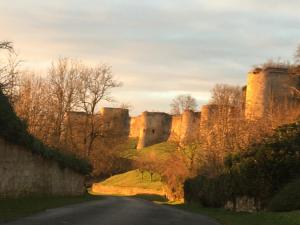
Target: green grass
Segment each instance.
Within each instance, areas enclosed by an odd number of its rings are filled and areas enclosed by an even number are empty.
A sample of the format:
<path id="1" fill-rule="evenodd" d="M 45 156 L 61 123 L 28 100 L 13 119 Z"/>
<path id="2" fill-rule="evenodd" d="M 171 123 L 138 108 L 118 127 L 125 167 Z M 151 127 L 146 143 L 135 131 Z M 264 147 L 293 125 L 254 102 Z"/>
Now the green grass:
<path id="1" fill-rule="evenodd" d="M 160 196 L 152 195 L 137 195 L 133 197 L 136 197 L 151 201 L 156 203 L 163 204 L 183 210 L 201 214 L 209 217 L 217 221 L 223 225 L 300 225 L 300 211 L 282 212 L 264 212 L 252 213 L 232 212 L 224 209 L 210 208 L 204 208 L 198 205 L 194 204 L 186 204 L 175 202 L 169 202 L 164 198 Z"/>
<path id="2" fill-rule="evenodd" d="M 124 187 L 132 187 L 143 188 L 148 189 L 161 190 L 163 186 L 163 184 L 160 180 L 160 176 L 158 174 L 154 174 L 151 182 L 150 173 L 146 172 L 144 172 L 143 176 L 142 173 L 138 170 L 133 170 L 128 172 L 116 175 L 109 178 L 102 182 L 100 183 L 103 185 L 109 186 Z"/>
<path id="3" fill-rule="evenodd" d="M 161 181 L 161 178 L 159 174 L 153 174 L 151 179 L 150 173 L 146 171 L 143 173 L 139 169 L 135 170 L 132 170 L 125 173 L 115 175 L 99 183 L 100 185 L 107 186 L 119 187 L 124 188 L 128 187 L 129 188 L 140 188 L 153 190 L 158 191 L 162 191 L 164 185 Z M 176 144 L 168 142 L 161 143 L 141 149 L 139 150 L 135 149 L 137 140 L 138 139 L 130 138 L 126 144 L 126 151 L 123 152 L 122 157 L 129 159 L 136 160 L 140 157 L 146 158 L 150 155 L 155 154 L 157 160 L 168 158 L 167 157 L 176 150 Z"/>
<path id="4" fill-rule="evenodd" d="M 133 197 L 142 199 L 154 202 L 161 204 L 162 203 L 167 203 L 168 201 L 168 199 L 164 196 L 152 194 L 136 194 L 138 195 L 134 195 Z"/>
<path id="5" fill-rule="evenodd" d="M 207 216 L 213 218 L 219 222 L 224 225 L 300 225 L 300 211 L 294 211 L 281 213 L 269 212 L 247 213 L 243 213 L 231 212 L 224 209 L 204 208 L 200 207 L 196 205 L 185 204 L 172 205 L 177 208 L 189 211 L 202 214 Z"/>
<path id="6" fill-rule="evenodd" d="M 150 154 L 154 153 L 155 154 L 159 157 L 164 158 L 168 157 L 170 154 L 175 152 L 177 147 L 178 146 L 174 143 L 170 142 L 164 142 L 157 144 L 147 147 L 144 148 L 140 150 L 138 150 L 140 155 L 145 154 Z"/>
<path id="7" fill-rule="evenodd" d="M 121 157 L 129 159 L 136 159 L 138 152 L 137 148 L 136 150 L 137 142 L 137 138 L 134 138 L 130 137 L 121 147 L 121 149 L 124 149 L 121 152 Z"/>
<path id="8" fill-rule="evenodd" d="M 300 179 L 298 179 L 288 184 L 274 196 L 271 200 L 269 204 L 269 207 L 271 211 L 284 211 L 299 210 L 300 208 Z"/>
<path id="9" fill-rule="evenodd" d="M 55 208 L 60 207 L 67 205 L 81 203 L 87 201 L 103 199 L 103 197 L 89 195 L 87 194 L 83 196 L 71 197 L 30 197 L 15 199 L 0 199 L 0 223 L 3 222 L 31 215 L 35 213 L 43 211 L 47 209 Z"/>
<path id="10" fill-rule="evenodd" d="M 136 146 L 137 139 L 133 138 L 130 138 L 128 141 L 126 148 L 127 150 L 123 152 L 122 156 L 129 159 L 136 159 L 140 156 L 146 155 L 149 154 L 155 154 L 158 158 L 162 158 L 163 159 L 167 157 L 176 150 L 177 146 L 175 143 L 169 142 L 164 142 L 157 144 L 138 150 L 135 148 Z"/>

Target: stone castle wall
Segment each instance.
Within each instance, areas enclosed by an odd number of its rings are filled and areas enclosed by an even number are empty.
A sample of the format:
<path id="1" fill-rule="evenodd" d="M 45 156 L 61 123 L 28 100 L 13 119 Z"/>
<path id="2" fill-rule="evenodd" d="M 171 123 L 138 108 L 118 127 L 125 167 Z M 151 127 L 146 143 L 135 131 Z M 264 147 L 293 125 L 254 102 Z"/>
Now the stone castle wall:
<path id="1" fill-rule="evenodd" d="M 258 119 L 267 116 L 271 115 L 274 111 L 279 110 L 283 110 L 287 105 L 294 104 L 291 102 L 295 101 L 293 94 L 293 90 L 298 88 L 295 79 L 299 79 L 299 77 L 292 76 L 289 72 L 288 68 L 274 68 L 271 67 L 263 69 L 258 68 L 252 71 L 248 75 L 247 87 L 246 94 L 246 98 L 245 117 L 248 119 Z"/>
<path id="2" fill-rule="evenodd" d="M 182 122 L 182 115 L 173 115 L 172 118 L 170 134 L 169 140 L 172 141 L 180 141 L 181 136 Z"/>
<path id="3" fill-rule="evenodd" d="M 218 105 L 213 104 L 209 104 L 207 105 L 203 105 L 201 109 L 201 115 L 200 126 L 201 130 L 205 130 L 210 129 L 213 125 L 216 119 L 219 115 L 220 110 Z"/>
<path id="4" fill-rule="evenodd" d="M 182 121 L 181 130 L 180 143 L 184 144 L 187 143 L 191 142 L 197 139 L 199 135 L 200 127 L 200 118 L 201 114 L 198 112 L 194 112 L 190 110 L 186 110 L 182 115 Z"/>
<path id="5" fill-rule="evenodd" d="M 91 119 L 83 112 L 69 112 L 65 117 L 65 124 L 64 131 L 62 135 L 61 139 L 65 146 L 65 148 L 70 150 L 76 152 L 76 154 L 81 156 L 84 157 L 85 155 L 84 151 L 85 147 L 84 138 L 85 138 L 85 134 L 86 132 L 84 128 L 85 128 L 86 120 Z"/>
<path id="6" fill-rule="evenodd" d="M 138 140 L 137 149 L 141 149 L 148 146 L 162 142 L 167 141 L 170 135 L 170 131 L 171 123 L 172 119 L 170 115 L 166 113 L 154 112 L 144 112 L 141 117 L 140 124 L 139 135 Z"/>
<path id="7" fill-rule="evenodd" d="M 9 197 L 19 197 L 31 195 L 47 195 L 64 196 L 81 195 L 85 193 L 84 180 L 85 180 L 84 176 L 73 171 L 67 168 L 61 168 L 57 162 L 51 160 L 47 160 L 37 155 L 33 154 L 24 148 L 20 146 L 9 143 L 0 137 L 0 177 L 1 181 L 0 186 L 0 198 Z"/>
<path id="8" fill-rule="evenodd" d="M 170 115 L 166 113 L 154 112 L 145 112 L 140 116 L 131 118 L 130 127 L 130 137 L 138 138 L 137 149 L 141 149 L 148 146 L 162 142 L 167 141 L 174 141 L 182 143 L 192 141 L 198 138 L 200 125 L 200 113 L 187 110 L 183 114 L 179 115 Z"/>
<path id="9" fill-rule="evenodd" d="M 121 136 L 128 136 L 130 132 L 129 127 L 130 129 L 130 120 L 129 113 L 128 109 L 116 108 L 108 108 L 107 107 L 100 109 L 100 110 L 99 114 L 102 125 L 103 132 L 108 132 L 111 134 Z"/>
<path id="10" fill-rule="evenodd" d="M 138 138 L 140 134 L 141 123 L 142 121 L 142 116 L 137 116 L 135 117 L 131 117 L 130 120 L 130 129 L 129 129 L 130 131 L 129 136 L 134 138 Z"/>
<path id="11" fill-rule="evenodd" d="M 176 141 L 180 143 L 190 142 L 197 139 L 203 133 L 210 132 L 214 124 L 218 123 L 218 119 L 223 118 L 236 118 L 238 115 L 241 119 L 244 115 L 246 119 L 256 119 L 263 118 L 274 112 L 275 108 L 281 112 L 287 109 L 284 104 L 300 107 L 299 95 L 300 83 L 299 75 L 291 74 L 288 68 L 274 68 L 270 67 L 263 69 L 255 69 L 248 74 L 248 78 L 247 85 L 242 88 L 242 93 L 241 100 L 243 105 L 242 110 L 232 107 L 211 104 L 203 105 L 200 112 L 185 111 L 180 115 L 170 115 L 166 113 L 154 112 L 145 112 L 139 116 L 129 118 L 128 110 L 112 108 L 105 108 L 101 109 L 99 115 L 104 121 L 103 125 L 104 131 L 110 135 L 117 134 L 138 139 L 137 149 L 165 141 Z M 73 121 L 72 126 L 78 126 L 77 132 L 79 136 L 83 132 L 81 128 L 83 122 L 81 113 L 70 116 Z M 283 115 L 283 122 L 286 116 Z M 294 96 L 298 93 L 298 97 Z"/>
<path id="12" fill-rule="evenodd" d="M 103 133 L 110 137 L 133 137 L 138 138 L 137 148 L 140 149 L 155 144 L 166 141 L 177 141 L 181 143 L 186 143 L 197 139 L 201 132 L 208 132 L 212 127 L 219 117 L 224 111 L 220 105 L 213 105 L 211 104 L 202 106 L 201 112 L 186 111 L 182 114 L 173 116 L 166 113 L 156 112 L 144 112 L 141 116 L 129 118 L 128 110 L 116 108 L 104 108 L 93 118 L 99 121 L 98 125 Z M 0 197 L 16 197 L 30 195 L 34 194 L 39 195 L 80 195 L 85 192 L 83 176 L 69 169 L 60 167 L 57 162 L 45 159 L 33 154 L 22 147 L 7 142 L 0 137 Z M 284 111 L 286 105 L 290 105 L 299 107 L 300 103 L 299 99 L 300 87 L 300 76 L 296 74 L 291 74 L 287 68 L 267 68 L 263 69 L 255 69 L 248 74 L 247 86 L 243 88 L 245 103 L 245 115 L 246 119 L 259 119 L 272 114 L 275 108 Z M 81 112 L 70 112 L 66 117 L 67 124 L 71 125 L 71 128 L 66 127 L 64 135 L 69 143 L 75 149 L 84 149 L 84 143 L 77 140 L 84 140 L 85 131 L 84 129 L 86 121 L 92 118 Z M 230 116 L 235 117 L 235 109 L 233 108 L 226 112 Z M 72 140 L 76 140 L 73 144 Z"/>
<path id="13" fill-rule="evenodd" d="M 99 148 L 103 148 L 103 145 L 106 145 L 106 142 L 110 142 L 120 140 L 128 137 L 130 132 L 130 119 L 128 109 L 114 108 L 102 108 L 94 117 L 94 123 L 96 127 L 95 129 L 98 134 L 98 138 L 95 139 L 94 144 L 96 146 Z M 66 148 L 72 151 L 81 156 L 85 156 L 85 150 L 86 146 L 85 139 L 88 132 L 89 127 L 86 126 L 87 121 L 91 120 L 92 117 L 83 112 L 69 112 L 65 117 L 65 128 L 61 138 L 65 144 Z M 88 126 L 90 123 L 88 121 Z"/>

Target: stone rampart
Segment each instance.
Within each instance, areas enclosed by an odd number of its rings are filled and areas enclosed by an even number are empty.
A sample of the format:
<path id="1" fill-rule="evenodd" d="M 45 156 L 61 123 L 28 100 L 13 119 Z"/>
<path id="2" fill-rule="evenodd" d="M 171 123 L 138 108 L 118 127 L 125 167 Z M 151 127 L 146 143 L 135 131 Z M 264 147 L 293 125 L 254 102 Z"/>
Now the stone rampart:
<path id="1" fill-rule="evenodd" d="M 170 135 L 170 131 L 172 119 L 170 115 L 166 113 L 154 112 L 144 112 L 141 116 L 141 120 L 140 124 L 141 124 L 140 132 L 138 140 L 137 149 L 141 149 L 148 146 L 162 142 L 167 141 Z"/>
<path id="2" fill-rule="evenodd" d="M 0 186 L 0 198 L 29 196 L 31 195 L 70 196 L 81 195 L 85 193 L 84 180 L 85 180 L 84 176 L 73 171 L 67 168 L 61 168 L 57 162 L 52 160 L 48 160 L 34 154 L 22 147 L 8 142 L 1 138 L 0 139 L 0 177 L 1 181 Z"/>
<path id="3" fill-rule="evenodd" d="M 293 76 L 289 72 L 289 68 L 277 68 L 269 67 L 264 69 L 258 68 L 248 73 L 247 87 L 246 96 L 246 100 L 245 115 L 247 119 L 259 119 L 267 116 L 271 116 L 275 111 L 282 110 L 282 108 L 292 103 L 294 98 L 292 93 L 295 88 L 297 89 L 296 84 Z"/>

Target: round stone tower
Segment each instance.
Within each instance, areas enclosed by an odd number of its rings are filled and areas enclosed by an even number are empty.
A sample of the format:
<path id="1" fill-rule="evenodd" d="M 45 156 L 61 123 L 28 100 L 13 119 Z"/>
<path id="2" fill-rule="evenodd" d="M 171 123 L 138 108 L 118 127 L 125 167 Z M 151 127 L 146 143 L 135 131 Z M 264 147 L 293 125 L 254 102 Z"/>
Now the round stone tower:
<path id="1" fill-rule="evenodd" d="M 180 140 L 181 143 L 188 143 L 188 142 L 196 140 L 197 136 L 198 137 L 199 130 L 200 126 L 199 128 L 200 113 L 196 113 L 190 110 L 185 110 L 182 115 L 181 127 Z"/>
<path id="2" fill-rule="evenodd" d="M 259 119 L 271 113 L 274 109 L 282 104 L 287 100 L 290 93 L 291 81 L 287 68 L 280 68 L 268 67 L 264 69 L 257 68 L 252 71 L 248 73 L 248 77 L 246 93 L 246 100 L 245 115 L 247 119 Z"/>
<path id="3" fill-rule="evenodd" d="M 207 129 L 213 125 L 216 120 L 218 116 L 219 110 L 219 106 L 214 104 L 210 104 L 206 105 L 203 105 L 201 109 L 201 115 L 200 126 L 200 130 L 204 130 Z"/>
<path id="4" fill-rule="evenodd" d="M 141 149 L 148 146 L 162 142 L 167 141 L 170 135 L 170 131 L 172 120 L 171 116 L 169 114 L 158 112 L 147 112 L 147 111 L 142 113 L 140 121 L 140 125 L 137 149 Z"/>

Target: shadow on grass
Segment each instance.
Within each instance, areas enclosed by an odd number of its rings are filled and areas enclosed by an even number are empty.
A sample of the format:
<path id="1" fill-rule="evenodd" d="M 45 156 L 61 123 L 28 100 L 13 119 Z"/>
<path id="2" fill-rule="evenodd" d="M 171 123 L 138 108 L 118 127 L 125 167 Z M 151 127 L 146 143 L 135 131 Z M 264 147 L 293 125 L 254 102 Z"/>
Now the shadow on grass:
<path id="1" fill-rule="evenodd" d="M 163 203 L 167 203 L 168 201 L 168 199 L 164 196 L 152 194 L 138 194 L 131 197 L 134 197 L 150 201 L 155 202 Z"/>
<path id="2" fill-rule="evenodd" d="M 171 202 L 163 196 L 158 195 L 142 194 L 132 196 L 150 201 L 183 210 L 204 215 L 214 219 L 222 225 L 300 225 L 300 211 L 283 212 L 279 213 L 273 212 L 260 212 L 254 213 L 238 212 L 234 212 L 230 211 L 220 208 L 210 208 L 204 207 L 199 204 L 193 203 L 188 204 L 180 202 Z"/>
<path id="3" fill-rule="evenodd" d="M 181 203 L 183 204 L 175 204 L 170 206 L 195 213 L 199 213 L 207 216 L 213 218 L 223 225 L 300 225 L 300 211 L 295 211 L 279 213 L 273 212 L 264 212 L 266 211 L 254 213 L 238 212 L 234 212 L 230 211 L 220 208 L 209 208 L 203 207 L 198 204 L 187 204 Z"/>
<path id="4" fill-rule="evenodd" d="M 16 199 L 7 199 L 0 198 L 0 223 L 16 219 L 34 214 L 43 211 L 47 209 L 62 207 L 66 205 L 76 204 L 88 201 L 104 199 L 102 196 L 93 196 L 89 194 L 86 194 L 81 196 L 64 196 L 58 197 L 44 196 L 40 197 L 38 196 L 18 198 Z"/>

